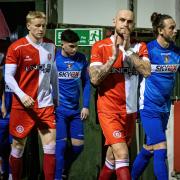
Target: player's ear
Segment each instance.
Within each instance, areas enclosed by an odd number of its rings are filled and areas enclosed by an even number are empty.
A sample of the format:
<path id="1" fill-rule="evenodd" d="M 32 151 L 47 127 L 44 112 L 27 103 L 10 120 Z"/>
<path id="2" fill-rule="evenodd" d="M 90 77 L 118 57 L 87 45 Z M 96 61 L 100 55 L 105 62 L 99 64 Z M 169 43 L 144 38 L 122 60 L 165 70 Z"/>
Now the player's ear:
<path id="1" fill-rule="evenodd" d="M 161 28 L 158 28 L 158 34 L 162 35 L 163 33 Z"/>
<path id="2" fill-rule="evenodd" d="M 114 17 L 112 23 L 113 21 L 113 25 L 115 25 L 116 21 L 116 17 L 115 19 Z"/>
<path id="3" fill-rule="evenodd" d="M 26 26 L 29 31 L 30 29 L 29 30 L 30 24 L 28 23 L 27 22 Z"/>
<path id="4" fill-rule="evenodd" d="M 65 42 L 61 41 L 61 47 L 63 47 L 64 43 Z"/>

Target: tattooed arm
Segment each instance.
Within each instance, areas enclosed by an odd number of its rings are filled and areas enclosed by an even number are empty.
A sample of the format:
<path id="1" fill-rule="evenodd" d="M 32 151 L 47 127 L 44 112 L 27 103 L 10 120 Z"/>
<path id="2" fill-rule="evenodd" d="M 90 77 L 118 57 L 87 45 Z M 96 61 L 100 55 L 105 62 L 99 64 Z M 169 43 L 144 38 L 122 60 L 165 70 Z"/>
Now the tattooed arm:
<path id="1" fill-rule="evenodd" d="M 151 73 L 151 65 L 148 58 L 141 58 L 143 57 L 147 57 L 148 55 L 148 53 L 146 45 L 143 42 L 141 45 L 141 52 L 137 54 L 130 48 L 130 33 L 129 29 L 125 28 L 123 34 L 123 38 L 124 40 L 122 46 L 120 46 L 121 51 L 128 57 L 126 58 L 131 67 L 133 67 L 141 74 L 145 77 L 149 76 Z"/>
<path id="2" fill-rule="evenodd" d="M 136 53 L 132 53 L 129 57 L 130 62 L 137 71 L 145 77 L 149 76 L 151 73 L 151 65 L 149 61 L 148 60 L 144 60 L 137 55 Z"/>
<path id="3" fill-rule="evenodd" d="M 108 61 L 103 65 L 96 65 L 90 66 L 90 69 L 89 70 L 91 83 L 96 86 L 100 84 L 107 76 L 111 70 L 112 67 L 116 60 L 116 58 L 114 57 L 110 57 Z"/>
<path id="4" fill-rule="evenodd" d="M 119 46 L 117 42 L 118 36 L 116 35 L 114 35 L 114 41 L 112 47 L 112 57 L 109 57 L 109 59 L 105 64 L 97 65 L 92 65 L 92 66 L 90 65 L 89 71 L 91 83 L 96 86 L 98 86 L 107 76 L 110 72 L 112 68 L 112 67 L 116 60 L 118 56 L 119 52 Z"/>

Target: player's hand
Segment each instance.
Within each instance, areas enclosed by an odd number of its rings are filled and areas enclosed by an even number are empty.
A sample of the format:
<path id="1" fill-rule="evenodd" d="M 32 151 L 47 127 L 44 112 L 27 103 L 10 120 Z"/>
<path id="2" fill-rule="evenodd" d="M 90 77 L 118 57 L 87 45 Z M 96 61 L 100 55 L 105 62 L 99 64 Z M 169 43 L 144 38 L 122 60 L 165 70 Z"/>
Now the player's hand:
<path id="1" fill-rule="evenodd" d="M 81 117 L 81 121 L 82 120 L 88 119 L 87 118 L 89 115 L 89 109 L 87 108 L 82 108 L 80 116 Z"/>
<path id="2" fill-rule="evenodd" d="M 119 54 L 119 36 L 116 34 L 114 34 L 114 40 L 112 48 L 112 58 L 113 60 L 117 59 L 117 58 Z"/>
<path id="3" fill-rule="evenodd" d="M 24 95 L 22 99 L 20 99 L 23 105 L 27 108 L 32 108 L 33 107 L 35 102 L 31 97 L 26 94 L 25 97 Z"/>
<path id="4" fill-rule="evenodd" d="M 125 50 L 129 49 L 130 45 L 130 30 L 126 27 L 122 30 L 123 42 L 123 46 Z"/>

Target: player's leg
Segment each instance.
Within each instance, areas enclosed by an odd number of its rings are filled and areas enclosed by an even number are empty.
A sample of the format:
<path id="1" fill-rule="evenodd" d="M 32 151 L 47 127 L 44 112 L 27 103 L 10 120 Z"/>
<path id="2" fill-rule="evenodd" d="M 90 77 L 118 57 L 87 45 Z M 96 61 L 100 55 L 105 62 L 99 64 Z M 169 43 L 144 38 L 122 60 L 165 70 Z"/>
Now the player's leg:
<path id="1" fill-rule="evenodd" d="M 13 180 L 19 180 L 21 179 L 22 165 L 22 158 L 26 142 L 26 138 L 29 133 L 34 125 L 34 122 L 31 116 L 31 113 L 27 111 L 29 111 L 30 110 L 14 109 L 12 108 L 11 110 L 9 128 L 10 126 L 10 134 L 11 134 L 13 138 L 12 142 L 12 146 L 10 156 L 10 166 L 12 174 Z M 23 116 L 23 120 L 22 118 Z"/>
<path id="2" fill-rule="evenodd" d="M 168 180 L 168 170 L 166 162 L 167 158 L 167 147 L 165 131 L 166 131 L 169 117 L 169 112 L 167 113 L 161 113 L 161 115 L 159 119 L 159 123 L 157 127 L 158 127 L 159 135 L 154 139 L 154 143 L 157 143 L 153 145 L 154 153 L 154 172 L 157 178 L 157 180 Z"/>
<path id="3" fill-rule="evenodd" d="M 129 180 L 130 178 L 129 165 L 129 161 L 128 148 L 126 142 L 126 133 L 124 128 L 124 124 L 126 119 L 126 116 L 122 117 L 122 114 L 120 117 L 120 114 L 115 114 L 107 115 L 109 114 L 98 113 L 99 117 L 101 128 L 102 126 L 103 133 L 106 139 L 106 143 L 107 145 L 111 145 L 113 154 L 115 159 L 115 166 L 116 174 L 118 179 Z M 123 126 L 122 124 L 123 122 Z"/>
<path id="4" fill-rule="evenodd" d="M 106 153 L 106 157 L 104 165 L 101 171 L 99 176 L 99 180 L 107 180 L 111 179 L 113 173 L 114 175 L 115 171 L 115 160 L 112 150 L 111 146 L 108 146 L 107 152 Z"/>
<path id="5" fill-rule="evenodd" d="M 22 138 L 22 139 L 19 138 L 13 137 L 11 149 L 10 159 L 9 160 L 12 176 L 13 180 L 21 180 L 22 171 L 23 167 L 23 158 L 22 160 L 25 145 L 26 141 L 26 138 Z"/>
<path id="6" fill-rule="evenodd" d="M 71 157 L 70 164 L 72 164 L 72 162 L 76 160 L 76 159 L 82 151 L 84 146 L 84 124 L 83 120 L 80 119 L 80 111 L 78 110 L 73 110 L 72 113 L 72 120 L 70 122 L 70 134 L 72 147 L 71 148 Z"/>
<path id="7" fill-rule="evenodd" d="M 67 177 L 69 173 L 69 170 L 72 164 L 77 158 L 82 151 L 83 150 L 84 142 L 84 129 L 83 122 L 80 118 L 80 110 L 68 110 L 69 117 L 68 120 L 68 137 L 69 137 L 71 141 L 69 146 L 68 146 L 65 154 L 64 171 L 63 175 Z"/>
<path id="8" fill-rule="evenodd" d="M 167 146 L 165 141 L 163 142 L 161 142 L 157 144 L 153 145 L 154 151 L 154 173 L 157 179 L 158 180 L 168 180 L 168 170 L 166 162 L 167 156 Z"/>
<path id="9" fill-rule="evenodd" d="M 154 173 L 158 180 L 167 180 L 168 178 L 168 172 L 166 162 L 167 155 L 166 138 L 165 131 L 166 127 L 164 127 L 164 113 L 154 112 L 143 111 L 142 114 L 147 118 L 142 119 L 142 121 L 143 127 L 147 136 L 147 145 L 153 145 L 154 163 Z"/>
<path id="10" fill-rule="evenodd" d="M 65 152 L 67 144 L 67 130 L 66 121 L 67 117 L 65 112 L 62 108 L 58 108 L 56 111 L 56 164 L 55 179 L 57 180 L 61 180 L 62 174 L 64 167 L 64 160 Z"/>
<path id="11" fill-rule="evenodd" d="M 39 130 L 39 133 L 42 143 L 44 155 L 43 158 L 43 167 L 45 178 L 45 180 L 54 180 L 55 172 L 55 142 L 56 130 L 54 129 L 47 129 L 41 130 L 43 129 Z"/>
<path id="12" fill-rule="evenodd" d="M 55 122 L 54 107 L 52 106 L 44 108 L 42 108 L 37 110 L 36 113 L 38 117 L 37 122 L 38 120 L 38 130 L 42 143 L 44 155 L 43 158 L 43 171 L 44 169 L 45 180 L 54 180 L 55 176 L 55 153 L 56 135 L 56 129 Z"/>
<path id="13" fill-rule="evenodd" d="M 151 146 L 144 145 L 140 152 L 139 153 L 136 157 L 133 163 L 132 169 L 131 171 L 131 175 L 133 180 L 136 180 L 141 176 L 145 169 L 147 167 L 150 160 L 153 155 L 153 147 Z M 143 109 L 141 112 L 140 110 L 141 121 L 143 121 L 143 123 L 147 123 L 145 122 L 148 121 L 150 117 L 149 118 L 148 114 L 144 113 Z M 149 139 L 149 137 L 146 138 Z"/>
<path id="14" fill-rule="evenodd" d="M 133 180 L 139 180 L 137 179 L 141 176 L 145 169 L 147 167 L 150 160 L 153 155 L 153 151 L 152 146 L 149 146 L 149 147 L 146 145 L 145 144 L 139 153 L 136 157 L 136 158 L 133 163 L 131 174 Z"/>
<path id="15" fill-rule="evenodd" d="M 113 144 L 111 145 L 115 159 L 115 167 L 117 178 L 118 179 L 129 180 L 131 179 L 129 169 L 129 163 L 128 148 L 126 143 L 124 142 L 119 143 Z"/>

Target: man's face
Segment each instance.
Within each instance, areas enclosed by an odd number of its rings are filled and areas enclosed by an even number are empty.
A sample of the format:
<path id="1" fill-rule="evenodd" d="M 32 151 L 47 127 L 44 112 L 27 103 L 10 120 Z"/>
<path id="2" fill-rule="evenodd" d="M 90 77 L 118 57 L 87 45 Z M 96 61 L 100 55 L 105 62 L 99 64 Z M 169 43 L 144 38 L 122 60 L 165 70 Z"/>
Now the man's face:
<path id="1" fill-rule="evenodd" d="M 62 47 L 63 55 L 67 56 L 71 56 L 75 55 L 76 51 L 77 53 L 78 47 L 78 42 L 70 43 L 71 42 L 62 41 Z"/>
<path id="2" fill-rule="evenodd" d="M 120 10 L 117 14 L 114 20 L 115 29 L 117 34 L 121 36 L 123 34 L 130 34 L 133 30 L 134 24 L 134 20 L 133 13 L 131 11 L 127 10 Z"/>
<path id="3" fill-rule="evenodd" d="M 164 22 L 164 28 L 160 30 L 162 31 L 160 32 L 161 36 L 163 36 L 166 41 L 169 42 L 174 41 L 177 33 L 176 26 L 176 24 L 174 20 L 170 18 L 169 19 L 165 19 Z"/>
<path id="4" fill-rule="evenodd" d="M 38 41 L 39 40 L 40 40 L 44 37 L 46 30 L 46 20 L 42 18 L 37 18 L 33 19 L 29 22 L 27 23 L 27 27 L 29 31 L 29 35 L 33 37 L 34 39 Z"/>

